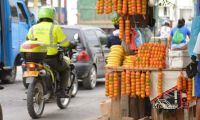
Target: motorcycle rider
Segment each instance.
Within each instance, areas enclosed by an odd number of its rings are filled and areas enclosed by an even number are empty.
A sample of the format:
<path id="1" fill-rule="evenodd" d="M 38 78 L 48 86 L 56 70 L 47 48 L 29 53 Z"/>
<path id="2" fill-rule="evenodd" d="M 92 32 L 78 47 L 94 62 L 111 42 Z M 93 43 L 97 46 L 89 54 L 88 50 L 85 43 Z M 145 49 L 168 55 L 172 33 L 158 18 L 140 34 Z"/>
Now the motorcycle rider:
<path id="1" fill-rule="evenodd" d="M 40 41 L 48 45 L 47 50 L 47 56 L 45 60 L 45 61 L 50 67 L 60 73 L 60 88 L 57 93 L 59 94 L 56 94 L 60 97 L 67 97 L 67 95 L 65 93 L 66 86 L 68 85 L 68 81 L 70 73 L 70 68 L 68 64 L 62 59 L 59 56 L 58 51 L 57 44 L 61 44 L 59 45 L 65 48 L 70 46 L 71 43 L 67 40 L 65 35 L 59 25 L 54 24 L 55 13 L 55 9 L 49 6 L 45 6 L 41 7 L 38 13 L 38 18 L 39 20 L 37 24 L 31 27 L 28 33 L 27 38 L 29 40 L 33 40 Z"/>

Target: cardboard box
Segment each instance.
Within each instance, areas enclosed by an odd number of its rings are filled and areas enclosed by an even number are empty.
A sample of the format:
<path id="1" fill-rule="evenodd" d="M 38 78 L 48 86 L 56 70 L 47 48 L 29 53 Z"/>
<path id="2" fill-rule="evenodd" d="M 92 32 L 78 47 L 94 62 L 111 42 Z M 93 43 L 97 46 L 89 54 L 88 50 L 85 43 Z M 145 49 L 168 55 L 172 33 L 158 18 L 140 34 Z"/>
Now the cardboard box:
<path id="1" fill-rule="evenodd" d="M 104 115 L 100 117 L 95 120 L 110 120 L 109 117 L 110 116 Z"/>
<path id="2" fill-rule="evenodd" d="M 110 117 L 111 109 L 111 99 L 107 99 L 109 100 L 106 100 L 100 103 L 100 110 L 102 115 L 106 115 Z"/>
<path id="3" fill-rule="evenodd" d="M 184 51 L 169 51 L 168 54 L 168 64 L 169 68 L 175 68 L 173 69 L 180 68 L 185 68 L 191 61 L 191 60 L 187 51 L 183 50 Z"/>

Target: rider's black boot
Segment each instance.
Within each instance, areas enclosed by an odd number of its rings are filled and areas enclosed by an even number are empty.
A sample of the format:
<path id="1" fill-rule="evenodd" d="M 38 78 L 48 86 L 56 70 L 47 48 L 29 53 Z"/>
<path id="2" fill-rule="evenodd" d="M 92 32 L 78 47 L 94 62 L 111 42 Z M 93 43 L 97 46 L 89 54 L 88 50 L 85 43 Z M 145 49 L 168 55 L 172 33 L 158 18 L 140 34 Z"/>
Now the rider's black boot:
<path id="1" fill-rule="evenodd" d="M 61 75 L 60 89 L 59 93 L 60 93 L 59 97 L 65 97 L 63 98 L 69 97 L 68 92 L 68 88 L 70 83 L 67 83 L 70 81 L 70 77 L 69 79 L 70 75 L 69 71 L 67 68 L 66 71 L 62 72 Z"/>

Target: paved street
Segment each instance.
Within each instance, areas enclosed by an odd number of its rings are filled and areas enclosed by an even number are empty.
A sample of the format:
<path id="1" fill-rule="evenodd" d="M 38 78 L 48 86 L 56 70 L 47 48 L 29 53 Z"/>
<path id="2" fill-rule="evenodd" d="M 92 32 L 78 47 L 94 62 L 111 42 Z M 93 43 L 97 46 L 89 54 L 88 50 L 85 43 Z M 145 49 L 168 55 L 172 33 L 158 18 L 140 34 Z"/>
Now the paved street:
<path id="1" fill-rule="evenodd" d="M 84 90 L 81 86 L 76 98 L 73 98 L 68 108 L 64 110 L 60 110 L 57 106 L 56 103 L 50 103 L 46 104 L 42 118 L 39 120 L 95 120 L 99 115 L 100 117 L 99 103 L 107 98 L 104 97 L 104 86 L 103 82 L 100 82 L 94 90 Z M 21 80 L 21 74 L 18 74 L 17 77 L 18 81 L 14 84 L 4 85 L 5 89 L 1 91 L 0 92 L 0 102 L 3 106 L 3 110 L 4 120 L 31 120 L 31 119 L 28 114 L 26 106 L 26 90 L 23 86 Z"/>

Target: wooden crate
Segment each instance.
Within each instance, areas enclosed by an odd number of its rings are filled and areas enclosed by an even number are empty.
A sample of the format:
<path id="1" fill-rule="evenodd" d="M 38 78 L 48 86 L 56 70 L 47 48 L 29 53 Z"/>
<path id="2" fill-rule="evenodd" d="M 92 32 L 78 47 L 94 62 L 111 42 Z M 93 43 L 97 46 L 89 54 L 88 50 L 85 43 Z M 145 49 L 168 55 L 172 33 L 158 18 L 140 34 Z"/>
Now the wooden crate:
<path id="1" fill-rule="evenodd" d="M 109 117 L 110 116 L 104 115 L 100 117 L 95 120 L 110 120 Z"/>
<path id="2" fill-rule="evenodd" d="M 111 111 L 111 99 L 108 99 L 100 103 L 100 107 L 101 115 L 106 115 L 110 117 Z"/>
<path id="3" fill-rule="evenodd" d="M 133 118 L 129 117 L 123 117 L 122 120 L 135 120 Z"/>
<path id="4" fill-rule="evenodd" d="M 152 119 L 155 120 L 184 120 L 185 119 L 184 116 L 184 110 L 180 109 L 181 110 L 176 110 L 176 112 L 172 113 L 171 113 L 168 115 L 167 115 L 162 112 L 160 112 L 156 109 L 152 109 Z"/>

